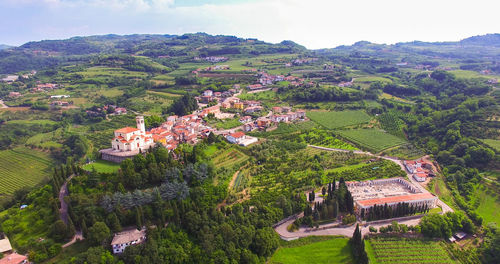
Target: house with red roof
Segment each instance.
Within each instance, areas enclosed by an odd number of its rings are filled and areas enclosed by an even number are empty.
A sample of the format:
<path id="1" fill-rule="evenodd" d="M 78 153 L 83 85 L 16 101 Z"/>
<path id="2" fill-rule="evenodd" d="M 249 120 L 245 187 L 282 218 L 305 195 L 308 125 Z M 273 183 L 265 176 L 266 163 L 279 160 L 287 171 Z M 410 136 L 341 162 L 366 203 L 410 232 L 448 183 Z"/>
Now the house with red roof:
<path id="1" fill-rule="evenodd" d="M 23 264 L 28 263 L 28 259 L 27 256 L 21 255 L 16 253 L 12 253 L 12 254 L 5 255 L 1 260 L 0 258 L 0 264 Z"/>
<path id="2" fill-rule="evenodd" d="M 240 144 L 246 137 L 245 133 L 240 131 L 241 132 L 237 132 L 229 134 L 226 138 L 230 143 L 236 144 Z"/>

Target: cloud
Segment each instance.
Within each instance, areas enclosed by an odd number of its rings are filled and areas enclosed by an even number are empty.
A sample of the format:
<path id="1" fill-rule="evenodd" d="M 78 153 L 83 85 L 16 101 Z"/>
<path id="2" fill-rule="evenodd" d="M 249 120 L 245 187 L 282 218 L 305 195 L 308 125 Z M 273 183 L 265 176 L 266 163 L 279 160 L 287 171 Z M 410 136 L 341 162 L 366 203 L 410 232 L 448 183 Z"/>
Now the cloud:
<path id="1" fill-rule="evenodd" d="M 495 32 L 500 32 L 496 11 L 500 5 L 486 0 L 476 0 L 474 5 L 452 0 L 428 0 L 412 1 L 390 0 L 351 0 L 347 1 L 327 0 L 191 0 L 184 2 L 180 0 L 0 0 L 0 15 L 3 19 L 0 25 L 0 42 L 18 43 L 31 40 L 70 37 L 74 35 L 151 33 L 178 34 L 197 32 L 233 35 L 241 37 L 253 37 L 276 43 L 285 40 L 292 40 L 309 48 L 321 48 L 353 43 L 360 40 L 365 40 L 381 43 L 391 43 L 416 40 L 432 41 L 441 40 L 456 40 L 473 35 Z M 20 26 L 24 30 L 17 30 Z"/>

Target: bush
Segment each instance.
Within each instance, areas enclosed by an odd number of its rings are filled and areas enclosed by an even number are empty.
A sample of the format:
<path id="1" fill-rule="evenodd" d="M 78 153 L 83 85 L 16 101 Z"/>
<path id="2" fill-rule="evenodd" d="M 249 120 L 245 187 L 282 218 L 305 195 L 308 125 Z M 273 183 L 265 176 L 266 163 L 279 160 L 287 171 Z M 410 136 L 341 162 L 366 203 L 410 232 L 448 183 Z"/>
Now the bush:
<path id="1" fill-rule="evenodd" d="M 374 226 L 369 226 L 369 231 L 372 233 L 377 233 L 378 232 L 377 228 L 373 227 Z"/>
<path id="2" fill-rule="evenodd" d="M 356 222 L 356 216 L 354 215 L 349 214 L 342 218 L 342 224 L 346 225 L 351 224 Z"/>

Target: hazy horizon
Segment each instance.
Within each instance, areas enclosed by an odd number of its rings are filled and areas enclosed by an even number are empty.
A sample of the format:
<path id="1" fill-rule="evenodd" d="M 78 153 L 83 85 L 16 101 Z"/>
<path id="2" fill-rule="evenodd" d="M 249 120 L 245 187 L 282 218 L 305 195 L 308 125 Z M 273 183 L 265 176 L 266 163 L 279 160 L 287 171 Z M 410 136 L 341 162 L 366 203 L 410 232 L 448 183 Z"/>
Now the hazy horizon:
<path id="1" fill-rule="evenodd" d="M 468 2 L 423 0 L 402 2 L 395 0 L 370 1 L 362 0 L 345 1 L 255 0 L 2 0 L 0 4 L 0 14 L 5 22 L 0 25 L 0 43 L 14 46 L 18 46 L 27 42 L 54 39 L 65 39 L 77 36 L 85 36 L 115 34 L 120 35 L 143 34 L 165 34 L 178 35 L 201 32 L 213 35 L 231 35 L 243 38 L 255 38 L 272 43 L 278 43 L 284 40 L 291 40 L 310 49 L 330 48 L 362 41 L 384 44 L 415 41 L 435 42 L 456 41 L 473 36 L 500 32 L 500 26 L 495 15 L 500 3 L 490 3 L 486 0 L 478 0 L 472 7 Z"/>

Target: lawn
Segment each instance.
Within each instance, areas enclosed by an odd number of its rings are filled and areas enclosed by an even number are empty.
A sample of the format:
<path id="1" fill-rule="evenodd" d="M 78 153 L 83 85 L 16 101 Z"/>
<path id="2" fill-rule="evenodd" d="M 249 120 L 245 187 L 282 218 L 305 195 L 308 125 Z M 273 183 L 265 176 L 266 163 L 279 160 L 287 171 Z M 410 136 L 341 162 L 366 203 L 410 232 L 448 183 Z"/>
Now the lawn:
<path id="1" fill-rule="evenodd" d="M 277 250 L 268 263 L 273 264 L 288 264 L 319 263 L 354 263 L 354 262 L 351 252 L 351 248 L 348 242 L 350 239 L 338 237 L 326 237 L 316 240 L 322 240 L 324 241 L 315 242 L 316 239 L 309 237 L 311 238 L 303 238 L 289 242 Z"/>
<path id="2" fill-rule="evenodd" d="M 269 90 L 268 91 L 264 91 L 255 93 L 244 93 L 238 96 L 240 99 L 245 100 L 260 100 L 258 101 L 267 100 L 275 100 L 279 99 L 275 91 Z"/>
<path id="3" fill-rule="evenodd" d="M 329 129 L 333 129 L 360 124 L 367 123 L 371 120 L 371 117 L 363 111 L 357 110 L 348 110 L 344 111 L 335 111 L 337 112 L 329 111 L 311 111 L 307 112 L 307 117 L 313 121 Z"/>
<path id="4" fill-rule="evenodd" d="M 437 263 L 443 264 L 446 263 L 457 263 L 452 260 L 442 244 L 443 242 L 430 241 L 418 239 L 409 239 L 394 237 L 376 237 L 365 241 L 365 247 L 370 263 L 430 263 L 428 264 Z"/>
<path id="5" fill-rule="evenodd" d="M 403 139 L 385 132 L 381 130 L 375 129 L 354 129 L 350 130 L 342 130 L 336 131 L 339 135 L 363 148 L 367 149 L 374 152 L 379 152 L 389 148 L 397 146 L 406 143 L 407 141 Z"/>
<path id="6" fill-rule="evenodd" d="M 38 151 L 23 147 L 19 147 L 14 149 L 0 151 L 0 195 L 11 195 L 17 189 L 27 186 L 31 187 L 36 185 L 46 178 L 51 175 L 51 167 L 53 163 L 48 153 Z"/>
<path id="7" fill-rule="evenodd" d="M 221 120 L 217 120 L 217 123 L 216 121 L 215 126 L 219 129 L 231 129 L 243 125 L 239 120 L 239 118 L 235 118 L 233 119 Z"/>
<path id="8" fill-rule="evenodd" d="M 118 163 L 115 163 L 103 160 L 98 160 L 94 162 L 89 164 L 85 164 L 82 168 L 91 172 L 94 168 L 97 172 L 102 173 L 113 173 L 117 171 L 120 166 Z"/>
<path id="9" fill-rule="evenodd" d="M 482 139 L 483 142 L 489 146 L 495 149 L 495 150 L 500 152 L 500 140 L 490 139 Z"/>

